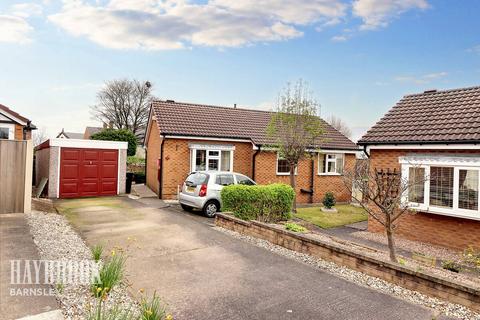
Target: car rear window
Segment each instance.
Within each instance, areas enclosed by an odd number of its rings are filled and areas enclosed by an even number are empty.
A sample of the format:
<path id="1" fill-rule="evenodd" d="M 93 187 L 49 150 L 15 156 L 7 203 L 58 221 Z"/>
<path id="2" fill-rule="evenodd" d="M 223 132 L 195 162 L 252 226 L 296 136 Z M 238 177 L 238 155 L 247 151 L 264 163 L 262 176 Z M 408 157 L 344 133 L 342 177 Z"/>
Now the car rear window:
<path id="1" fill-rule="evenodd" d="M 185 182 L 186 185 L 195 187 L 198 185 L 204 184 L 207 183 L 208 179 L 208 175 L 204 173 L 194 172 L 196 173 L 191 173 L 187 178 Z"/>

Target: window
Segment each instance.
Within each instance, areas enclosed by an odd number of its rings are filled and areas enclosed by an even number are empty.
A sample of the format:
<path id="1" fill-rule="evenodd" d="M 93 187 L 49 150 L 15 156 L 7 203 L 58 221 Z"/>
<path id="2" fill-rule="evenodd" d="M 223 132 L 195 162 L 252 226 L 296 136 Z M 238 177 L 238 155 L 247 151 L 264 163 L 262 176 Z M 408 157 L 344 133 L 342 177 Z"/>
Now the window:
<path id="1" fill-rule="evenodd" d="M 410 167 L 409 170 L 409 186 L 411 186 L 408 191 L 408 198 L 410 202 L 419 203 L 424 203 L 424 184 L 425 170 L 424 168 Z"/>
<path id="2" fill-rule="evenodd" d="M 479 170 L 459 170 L 459 200 L 458 207 L 462 209 L 473 210 L 478 210 L 479 208 L 478 204 L 479 186 Z"/>
<path id="3" fill-rule="evenodd" d="M 290 173 L 290 166 L 287 160 L 284 159 L 277 154 L 277 175 L 289 175 Z M 297 174 L 297 167 L 295 167 L 295 174 Z"/>
<path id="4" fill-rule="evenodd" d="M 449 208 L 453 208 L 453 167 L 433 167 L 433 165 L 430 169 L 430 203 L 432 206 L 436 206 Z"/>
<path id="5" fill-rule="evenodd" d="M 219 174 L 216 176 L 216 180 L 215 183 L 219 185 L 226 186 L 233 184 L 234 184 L 234 179 L 232 174 Z"/>
<path id="6" fill-rule="evenodd" d="M 480 220 L 479 191 L 480 193 L 480 157 L 476 156 L 440 156 L 436 155 L 428 156 L 424 155 L 420 156 L 408 156 L 399 158 L 402 165 L 402 177 L 409 181 L 409 189 L 405 196 L 412 207 L 419 210 L 434 213 L 471 219 Z"/>
<path id="7" fill-rule="evenodd" d="M 1 127 L 0 128 L 0 139 L 9 139 L 9 128 Z"/>
<path id="8" fill-rule="evenodd" d="M 254 182 L 249 178 L 245 176 L 241 175 L 236 175 L 237 184 L 244 185 L 255 185 L 255 182 Z"/>
<path id="9" fill-rule="evenodd" d="M 192 171 L 203 171 L 207 170 L 216 171 L 232 171 L 233 159 L 233 150 L 202 149 L 198 148 L 197 150 L 196 148 L 191 150 L 191 156 L 192 162 L 191 167 Z"/>
<path id="10" fill-rule="evenodd" d="M 327 154 L 319 153 L 318 174 L 323 175 L 338 175 L 343 173 L 344 161 L 344 154 Z"/>

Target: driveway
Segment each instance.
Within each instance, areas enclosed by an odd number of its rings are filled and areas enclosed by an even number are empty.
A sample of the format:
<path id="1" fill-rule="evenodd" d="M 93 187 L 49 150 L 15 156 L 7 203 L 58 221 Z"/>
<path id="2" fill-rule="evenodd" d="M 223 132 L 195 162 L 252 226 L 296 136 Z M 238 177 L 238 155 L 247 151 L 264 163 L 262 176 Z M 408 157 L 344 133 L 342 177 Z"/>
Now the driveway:
<path id="1" fill-rule="evenodd" d="M 301 263 L 233 238 L 212 228 L 214 221 L 195 214 L 189 214 L 175 208 L 162 208 L 162 203 L 156 199 L 131 200 L 127 198 L 113 198 L 70 200 L 58 201 L 59 206 L 89 245 L 104 243 L 108 248 L 119 246 L 128 251 L 127 277 L 132 286 L 132 295 L 142 289 L 149 293 L 157 292 L 164 300 L 176 319 L 429 319 L 433 318 L 432 310 L 421 307 L 365 287 L 361 287 Z"/>

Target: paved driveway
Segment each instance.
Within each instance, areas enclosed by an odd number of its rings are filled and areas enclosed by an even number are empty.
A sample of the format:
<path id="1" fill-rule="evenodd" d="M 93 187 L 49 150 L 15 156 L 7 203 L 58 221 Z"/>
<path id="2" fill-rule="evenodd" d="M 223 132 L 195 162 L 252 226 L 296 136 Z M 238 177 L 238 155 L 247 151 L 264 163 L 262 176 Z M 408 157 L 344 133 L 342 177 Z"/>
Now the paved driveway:
<path id="1" fill-rule="evenodd" d="M 356 285 L 306 265 L 236 239 L 212 229 L 213 220 L 194 214 L 188 214 L 174 208 L 157 209 L 162 205 L 157 199 L 144 199 L 137 201 L 126 198 L 104 198 L 100 199 L 66 200 L 58 202 L 70 220 L 90 245 L 102 242 L 110 247 L 117 245 L 128 249 L 127 276 L 132 285 L 132 293 L 142 288 L 151 294 L 154 290 L 167 302 L 176 319 L 428 319 L 432 319 L 432 311 L 376 291 Z"/>

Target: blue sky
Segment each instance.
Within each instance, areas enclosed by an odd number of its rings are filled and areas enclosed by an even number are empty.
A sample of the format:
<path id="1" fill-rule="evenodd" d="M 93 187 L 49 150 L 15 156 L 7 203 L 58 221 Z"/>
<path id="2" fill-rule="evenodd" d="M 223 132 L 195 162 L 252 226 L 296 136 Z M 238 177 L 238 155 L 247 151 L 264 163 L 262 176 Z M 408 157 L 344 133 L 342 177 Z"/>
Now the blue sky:
<path id="1" fill-rule="evenodd" d="M 90 117 L 89 107 L 95 103 L 95 95 L 105 81 L 120 78 L 133 78 L 152 81 L 158 98 L 198 103 L 241 106 L 268 109 L 285 83 L 300 78 L 306 79 L 322 107 L 322 116 L 336 115 L 348 123 L 357 138 L 405 94 L 419 92 L 432 88 L 441 89 L 480 85 L 480 1 L 386 0 L 243 0 L 206 0 L 199 2 L 180 0 L 157 1 L 145 0 L 51 1 L 46 0 L 37 2 L 1 1 L 0 9 L 0 102 L 32 119 L 37 126 L 46 128 L 50 135 L 55 135 L 64 127 L 66 131 L 83 132 L 85 125 L 101 125 Z"/>

